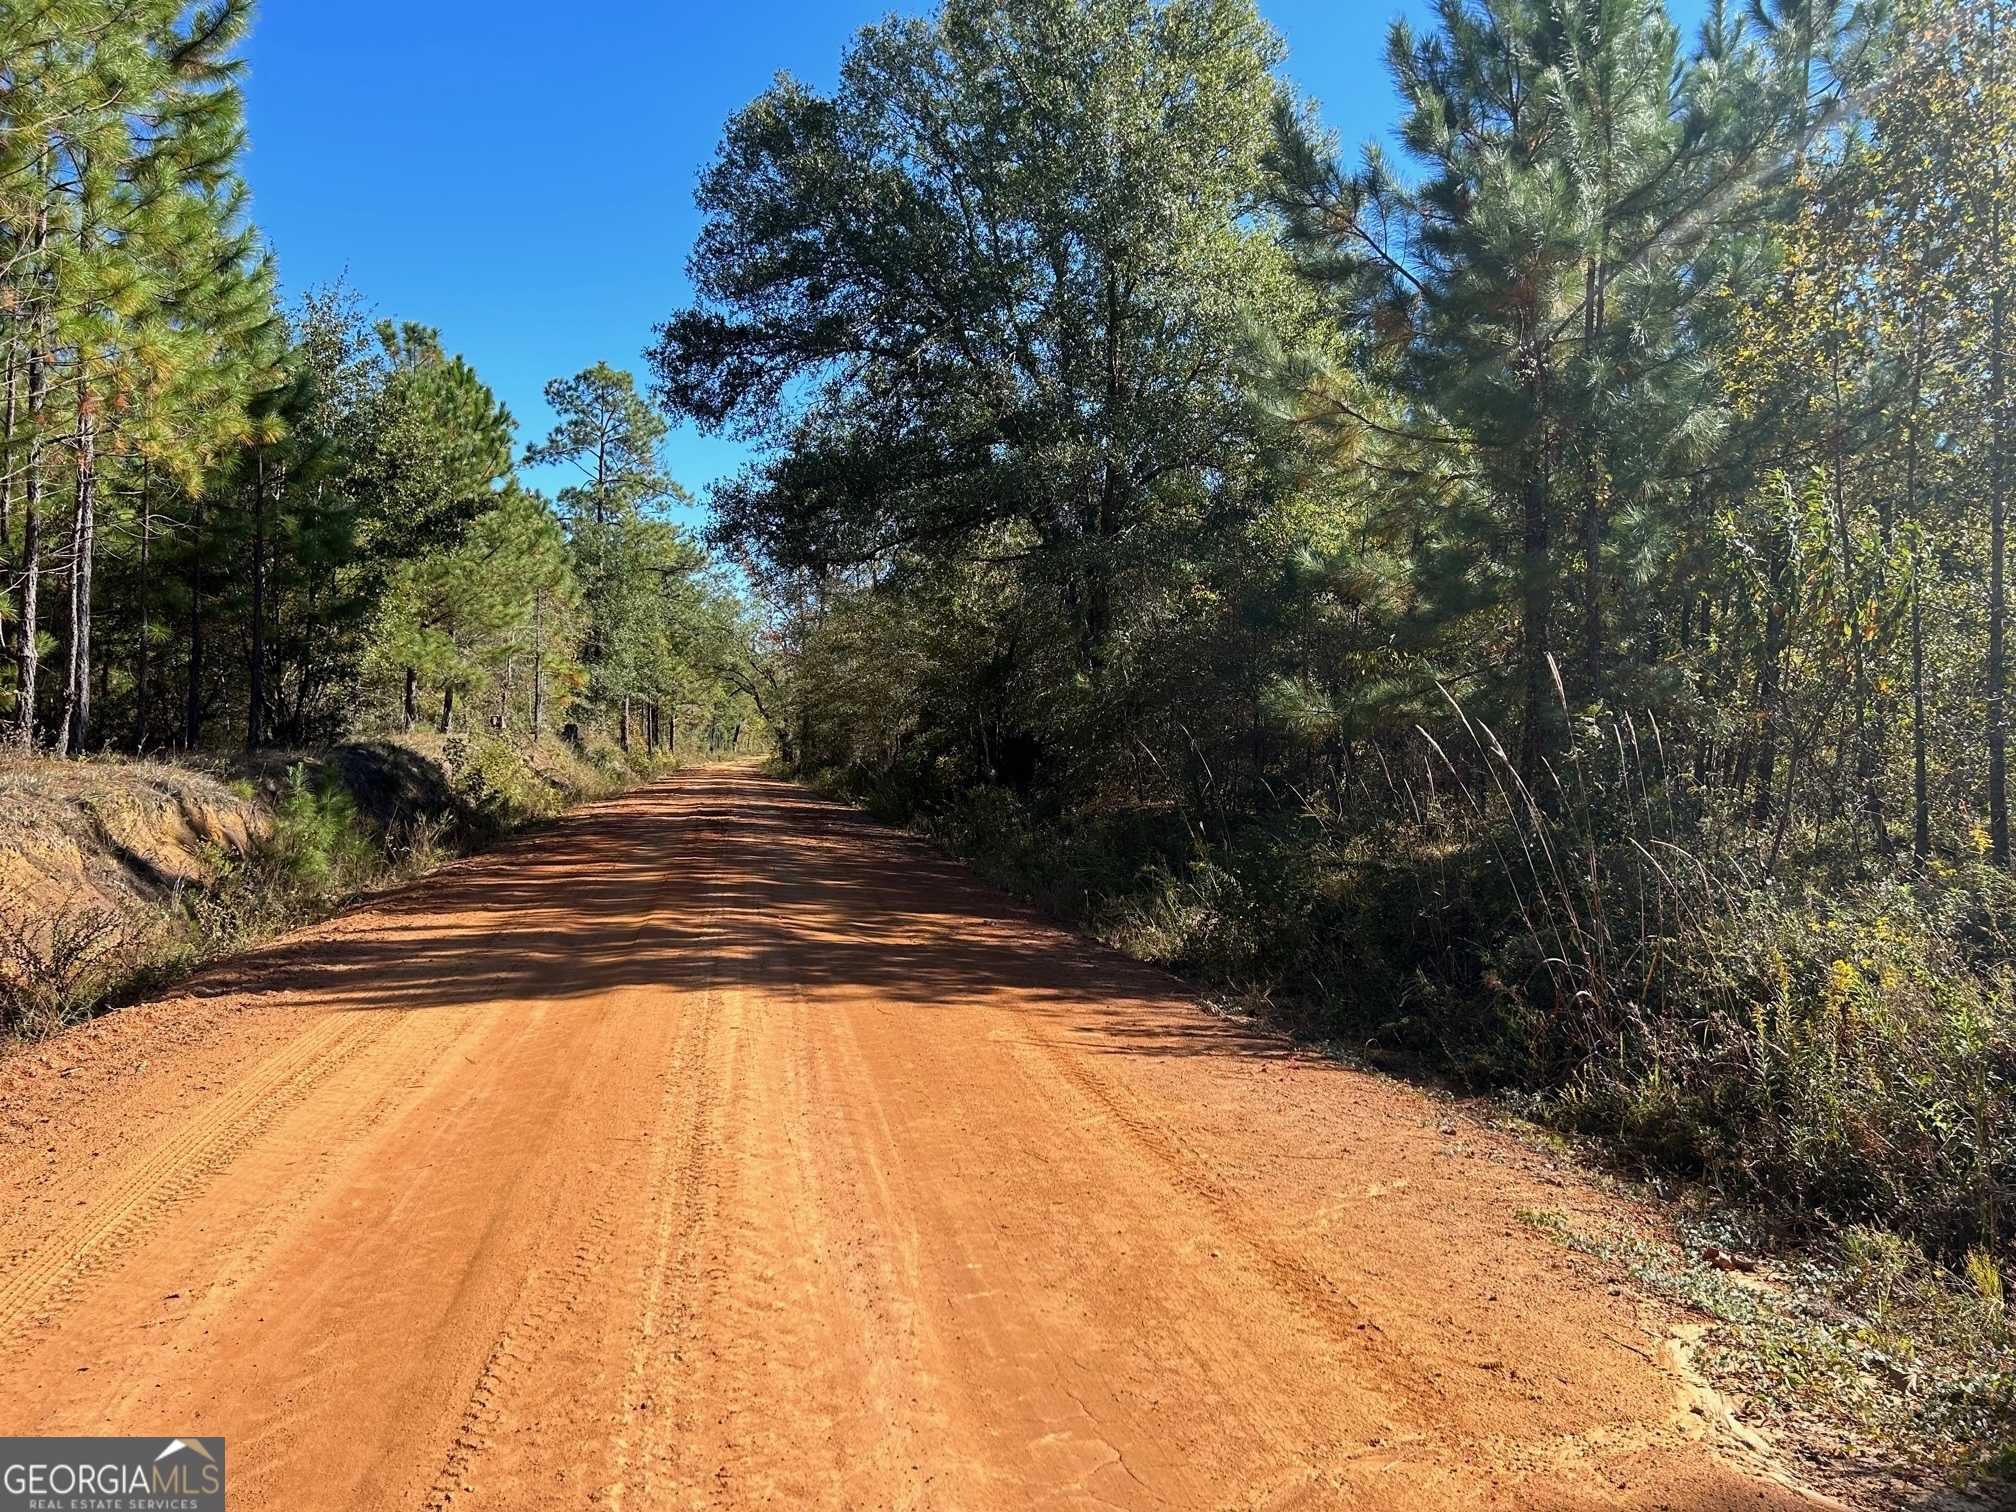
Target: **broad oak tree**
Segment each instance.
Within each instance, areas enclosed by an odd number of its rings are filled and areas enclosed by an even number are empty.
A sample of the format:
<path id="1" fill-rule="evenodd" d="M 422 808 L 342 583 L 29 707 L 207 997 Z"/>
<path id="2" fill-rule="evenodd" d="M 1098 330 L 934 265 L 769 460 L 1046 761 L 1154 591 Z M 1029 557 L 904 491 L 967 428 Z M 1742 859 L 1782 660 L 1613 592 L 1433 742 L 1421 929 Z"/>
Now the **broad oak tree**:
<path id="1" fill-rule="evenodd" d="M 1096 680 L 1129 620 L 1122 597 L 1217 518 L 1251 508 L 1238 462 L 1269 422 L 1246 401 L 1242 369 L 1256 331 L 1295 340 L 1311 313 L 1261 203 L 1282 49 L 1247 0 L 1043 0 L 1007 5 L 954 0 L 929 18 L 891 19 L 860 34 L 830 95 L 786 78 L 733 117 L 697 195 L 706 218 L 689 270 L 700 300 L 662 325 L 649 359 L 670 412 L 757 439 L 762 460 L 714 497 L 717 535 L 782 564 L 823 573 L 875 568 L 901 553 L 944 560 L 1012 554 L 1063 603 L 1081 671 Z"/>

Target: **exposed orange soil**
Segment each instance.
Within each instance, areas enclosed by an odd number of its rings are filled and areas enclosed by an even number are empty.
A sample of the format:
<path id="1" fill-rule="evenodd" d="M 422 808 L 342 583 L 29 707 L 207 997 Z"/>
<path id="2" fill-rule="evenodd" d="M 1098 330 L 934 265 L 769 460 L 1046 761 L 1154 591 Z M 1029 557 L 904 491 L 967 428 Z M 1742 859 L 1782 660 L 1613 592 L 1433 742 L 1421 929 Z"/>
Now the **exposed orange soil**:
<path id="1" fill-rule="evenodd" d="M 1792 1508 L 1808 1501 L 1728 1452 L 1670 1355 L 1661 1319 L 1513 1215 L 1604 1203 L 1412 1090 L 1341 1069 L 1198 1009 L 1171 980 L 1059 933 L 902 837 L 750 768 L 711 768 L 607 804 L 238 963 L 180 999 L 139 1007 L 0 1062 L 0 1431 L 226 1434 L 235 1508 L 906 1507 Z"/>

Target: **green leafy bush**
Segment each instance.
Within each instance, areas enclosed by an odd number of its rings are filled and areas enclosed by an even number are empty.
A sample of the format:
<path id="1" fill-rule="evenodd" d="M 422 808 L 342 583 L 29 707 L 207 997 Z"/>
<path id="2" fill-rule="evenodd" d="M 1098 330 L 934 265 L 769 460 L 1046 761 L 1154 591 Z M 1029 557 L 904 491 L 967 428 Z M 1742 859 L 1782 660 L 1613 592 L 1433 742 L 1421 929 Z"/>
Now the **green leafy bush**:
<path id="1" fill-rule="evenodd" d="M 1556 1092 L 1554 1109 L 1565 1122 L 1605 1135 L 1660 1167 L 1703 1176 L 1721 1190 L 1749 1199 L 1790 1200 L 1794 1212 L 1896 1225 L 1957 1260 L 1971 1247 L 2007 1245 L 2010 1201 L 2016 1194 L 2016 1005 L 2007 968 L 1974 960 L 1939 920 L 1951 903 L 1895 884 L 1790 900 L 1764 889 L 1739 896 L 1727 916 L 1671 941 L 1662 1012 L 1636 1021 L 1611 1056 L 1586 1061 Z"/>
<path id="2" fill-rule="evenodd" d="M 244 857 L 216 856 L 216 883 L 190 899 L 190 926 L 206 951 L 227 948 L 300 923 L 372 884 L 387 872 L 390 862 L 383 834 L 366 819 L 333 767 L 312 775 L 306 763 L 289 767 L 273 801 L 273 826 L 267 838 Z"/>

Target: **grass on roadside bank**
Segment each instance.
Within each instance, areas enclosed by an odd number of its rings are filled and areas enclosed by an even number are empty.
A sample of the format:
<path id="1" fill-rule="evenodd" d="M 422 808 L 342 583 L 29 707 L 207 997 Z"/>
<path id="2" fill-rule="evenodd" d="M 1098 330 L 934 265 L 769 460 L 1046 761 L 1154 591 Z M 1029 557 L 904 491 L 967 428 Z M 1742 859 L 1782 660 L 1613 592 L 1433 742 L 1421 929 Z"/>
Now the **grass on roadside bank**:
<path id="1" fill-rule="evenodd" d="M 581 752 L 554 742 L 530 751 L 492 732 L 465 736 L 413 736 L 239 762 L 15 761 L 0 769 L 0 785 L 20 841 L 0 878 L 0 1041 L 41 1038 L 102 1012 L 161 990 L 200 964 L 325 916 L 365 893 L 409 879 L 500 837 L 671 769 L 671 758 L 597 745 Z"/>
<path id="2" fill-rule="evenodd" d="M 1997 1273 L 1978 1270 L 1959 1278 L 1891 1231 L 1851 1225 L 1827 1242 L 1777 1256 L 1758 1248 L 1758 1235 L 1736 1216 L 1682 1206 L 1662 1240 L 1617 1230 L 1594 1231 L 1550 1210 L 1522 1210 L 1519 1220 L 1596 1262 L 1610 1277 L 1700 1318 L 1704 1325 L 1693 1363 L 1747 1427 L 1759 1429 L 1801 1461 L 1804 1476 L 1824 1490 L 1878 1504 L 1915 1502 L 1929 1480 L 1992 1497 L 2016 1476 L 2016 1449 L 2007 1431 L 2016 1407 L 2016 1336 Z"/>

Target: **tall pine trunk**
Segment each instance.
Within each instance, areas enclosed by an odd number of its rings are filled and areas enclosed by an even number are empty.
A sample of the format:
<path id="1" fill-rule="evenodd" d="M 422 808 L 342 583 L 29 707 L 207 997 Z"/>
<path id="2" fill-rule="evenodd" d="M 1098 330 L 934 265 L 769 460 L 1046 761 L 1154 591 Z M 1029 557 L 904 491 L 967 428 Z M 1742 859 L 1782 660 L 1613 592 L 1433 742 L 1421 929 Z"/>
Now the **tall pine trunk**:
<path id="1" fill-rule="evenodd" d="M 2006 315 L 2004 283 L 2002 133 L 1994 129 L 1987 243 L 1989 295 L 1989 421 L 1988 494 L 1990 574 L 1986 668 L 1988 788 L 1991 854 L 1995 863 L 2006 868 L 2011 860 L 2007 794 L 2006 537 L 2008 424 L 2005 360 Z M 1989 4 L 1989 98 L 2000 100 L 1999 4 Z"/>
<path id="2" fill-rule="evenodd" d="M 543 595 L 535 593 L 533 603 L 533 641 L 531 701 L 530 713 L 532 742 L 536 745 L 541 738 L 543 726 Z"/>
<path id="3" fill-rule="evenodd" d="M 1696 675 L 1696 688 L 1706 703 L 1710 672 L 1710 648 L 1713 643 L 1713 594 L 1705 591 L 1700 597 L 1700 615 L 1696 643 L 1700 650 L 1700 668 Z M 1695 739 L 1694 780 L 1697 789 L 1705 787 L 1716 754 L 1712 735 L 1697 728 Z"/>
<path id="4" fill-rule="evenodd" d="M 5 369 L 4 434 L 4 467 L 0 467 L 0 544 L 11 540 L 15 494 L 14 446 L 18 425 L 18 339 L 9 337 Z"/>
<path id="5" fill-rule="evenodd" d="M 263 743 L 266 726 L 266 614 L 265 607 L 266 509 L 266 479 L 265 460 L 262 453 L 254 462 L 254 491 L 247 716 L 247 751 L 257 751 Z"/>
<path id="6" fill-rule="evenodd" d="M 13 742 L 23 752 L 34 749 L 39 658 L 38 636 L 40 619 L 42 463 L 41 423 L 47 386 L 46 356 L 40 349 L 42 334 L 38 327 L 32 336 L 27 366 L 29 433 L 23 503 L 23 541 L 17 614 L 17 706 Z"/>
<path id="7" fill-rule="evenodd" d="M 4 560 L 4 554 L 12 540 L 15 493 L 15 443 L 18 419 L 18 339 L 9 336 L 5 369 L 4 442 L 0 442 L 0 560 Z M 7 626 L 0 622 L 0 658 L 8 655 Z"/>
<path id="8" fill-rule="evenodd" d="M 1921 535 L 1914 544 L 1911 622 L 1912 665 L 1913 753 L 1913 859 L 1915 868 L 1922 871 L 1930 857 L 1928 757 L 1925 704 L 1925 669 L 1922 590 L 1924 567 L 1923 543 Z"/>
<path id="9" fill-rule="evenodd" d="M 73 529 L 70 608 L 71 624 L 64 711 L 62 716 L 63 748 L 70 756 L 82 756 L 88 743 L 91 712 L 91 663 L 96 524 L 96 424 L 85 398 L 81 398 L 78 431 L 78 467 L 75 491 L 76 515 Z"/>
<path id="10" fill-rule="evenodd" d="M 92 598 L 96 532 L 96 423 L 88 366 L 80 350 L 77 363 L 75 512 L 73 522 L 70 571 L 70 630 L 59 748 L 72 757 L 82 756 L 88 742 L 91 707 L 91 637 L 93 613 Z M 78 253 L 89 255 L 95 209 L 90 191 L 84 189 L 79 192 Z M 80 171 L 80 180 L 88 186 L 89 175 Z"/>
<path id="11" fill-rule="evenodd" d="M 202 685 L 204 676 L 205 628 L 203 594 L 205 579 L 202 536 L 205 514 L 201 498 L 195 501 L 192 523 L 192 553 L 188 626 L 187 681 L 183 738 L 185 748 L 193 751 L 200 747 L 204 709 Z"/>
<path id="12" fill-rule="evenodd" d="M 151 532 L 151 467 L 143 461 L 139 497 L 138 579 L 136 592 L 137 626 L 135 653 L 135 707 L 132 740 L 134 754 L 144 754 L 149 733 L 148 725 L 151 694 L 151 633 L 150 616 L 152 595 Z"/>
<path id="13" fill-rule="evenodd" d="M 1550 731 L 1553 723 L 1546 689 L 1552 598 L 1549 564 L 1548 483 L 1544 456 L 1535 455 L 1522 485 L 1522 587 L 1521 642 L 1523 682 L 1523 712 L 1519 768 L 1521 776 L 1537 794 L 1542 790 L 1539 774 L 1552 745 Z"/>
<path id="14" fill-rule="evenodd" d="M 1582 683 L 1578 698 L 1597 702 L 1603 696 L 1602 654 L 1603 648 L 1601 596 L 1602 478 L 1594 426 L 1584 414 L 1582 497 L 1582 540 L 1584 584 Z M 1595 362 L 1604 327 L 1603 259 L 1600 254 L 1589 258 L 1585 264 L 1584 361 Z M 1606 183 L 1605 202 L 1607 212 L 1608 192 Z"/>
<path id="15" fill-rule="evenodd" d="M 1924 539 L 1919 507 L 1919 424 L 1926 350 L 1926 320 L 1921 307 L 1916 324 L 1911 407 L 1906 439 L 1905 517 L 1912 534 L 1910 639 L 1911 643 L 1913 779 L 1913 867 L 1922 872 L 1929 858 L 1929 813 L 1928 744 L 1925 715 L 1925 654 L 1923 613 Z"/>
<path id="16" fill-rule="evenodd" d="M 20 584 L 17 611 L 17 707 L 12 742 L 23 752 L 34 749 L 39 651 L 38 645 L 41 563 L 42 423 L 47 391 L 46 313 L 37 295 L 28 313 L 29 343 L 27 362 L 28 440 L 23 505 L 23 549 L 18 567 Z M 42 259 L 47 247 L 49 214 L 46 200 L 37 206 L 31 238 L 30 273 L 38 282 L 42 279 Z M 38 165 L 38 172 L 47 173 L 46 156 Z"/>

